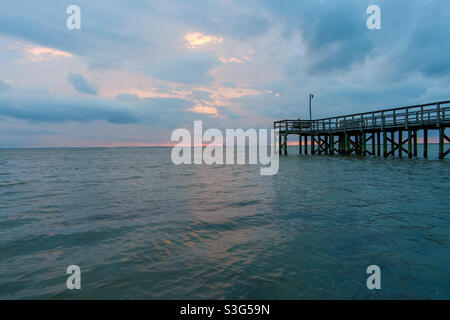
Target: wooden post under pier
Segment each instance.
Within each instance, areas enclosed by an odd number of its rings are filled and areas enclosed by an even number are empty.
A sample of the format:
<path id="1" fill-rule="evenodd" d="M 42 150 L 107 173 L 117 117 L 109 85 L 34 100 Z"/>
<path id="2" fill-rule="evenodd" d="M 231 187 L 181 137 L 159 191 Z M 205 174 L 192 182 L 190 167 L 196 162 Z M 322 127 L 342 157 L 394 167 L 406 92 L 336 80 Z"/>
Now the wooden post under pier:
<path id="1" fill-rule="evenodd" d="M 366 142 L 367 144 L 366 138 L 367 140 L 366 133 L 363 133 L 361 134 L 362 136 L 361 142 L 362 146 L 362 155 L 365 156 L 366 156 L 367 152 L 367 146 Z"/>
<path id="2" fill-rule="evenodd" d="M 288 135 L 286 133 L 284 136 L 284 153 L 287 157 L 288 154 L 287 147 L 287 143 L 288 137 L 287 139 Z"/>
<path id="3" fill-rule="evenodd" d="M 412 158 L 413 154 L 412 145 L 413 134 L 411 130 L 408 130 L 408 157 L 411 158 Z"/>
<path id="4" fill-rule="evenodd" d="M 377 156 L 381 156 L 381 133 L 379 130 L 377 133 Z"/>
<path id="5" fill-rule="evenodd" d="M 417 130 L 414 130 L 413 133 L 413 156 L 416 157 L 418 156 L 418 149 L 417 134 Z"/>
<path id="6" fill-rule="evenodd" d="M 315 138 L 312 134 L 311 136 L 311 155 L 314 155 L 315 153 Z"/>
<path id="7" fill-rule="evenodd" d="M 350 152 L 350 137 L 348 133 L 345 133 L 345 147 L 344 151 L 345 155 L 348 155 Z"/>
<path id="8" fill-rule="evenodd" d="M 334 135 L 331 134 L 330 137 L 330 144 L 329 142 L 330 150 L 330 155 L 333 155 L 334 153 L 334 146 L 335 144 L 334 139 Z"/>
<path id="9" fill-rule="evenodd" d="M 284 144 L 284 153 L 287 157 L 288 153 L 287 149 L 288 131 L 289 133 L 288 121 L 285 122 L 285 127 Z"/>
<path id="10" fill-rule="evenodd" d="M 375 137 L 375 133 L 372 133 L 372 139 L 371 137 L 372 145 L 372 155 L 375 156 L 376 154 L 376 150 Z"/>
<path id="11" fill-rule="evenodd" d="M 388 136 L 387 138 L 388 132 L 385 131 L 383 135 L 383 157 L 385 157 L 385 159 L 388 155 Z"/>
<path id="12" fill-rule="evenodd" d="M 305 151 L 305 155 L 309 154 L 308 153 L 308 136 L 306 135 L 305 134 L 304 139 Z"/>
<path id="13" fill-rule="evenodd" d="M 395 149 L 395 134 L 393 130 L 391 133 L 391 151 L 392 155 L 394 155 Z"/>
<path id="14" fill-rule="evenodd" d="M 279 155 L 282 155 L 282 137 L 283 136 L 279 135 L 279 145 L 278 143 L 279 149 L 278 147 L 279 151 L 278 149 L 279 152 Z"/>
<path id="15" fill-rule="evenodd" d="M 302 136 L 303 135 L 299 134 L 299 154 L 302 155 Z"/>

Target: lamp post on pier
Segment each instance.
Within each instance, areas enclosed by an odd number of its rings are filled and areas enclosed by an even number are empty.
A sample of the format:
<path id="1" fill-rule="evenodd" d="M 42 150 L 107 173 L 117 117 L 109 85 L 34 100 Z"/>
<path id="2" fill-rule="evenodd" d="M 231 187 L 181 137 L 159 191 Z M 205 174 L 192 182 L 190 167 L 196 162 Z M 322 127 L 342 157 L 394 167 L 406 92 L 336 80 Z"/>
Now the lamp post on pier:
<path id="1" fill-rule="evenodd" d="M 310 117 L 310 121 L 312 121 L 312 117 L 311 104 L 312 100 L 314 97 L 313 93 L 312 95 L 311 93 L 309 96 L 309 109 Z"/>

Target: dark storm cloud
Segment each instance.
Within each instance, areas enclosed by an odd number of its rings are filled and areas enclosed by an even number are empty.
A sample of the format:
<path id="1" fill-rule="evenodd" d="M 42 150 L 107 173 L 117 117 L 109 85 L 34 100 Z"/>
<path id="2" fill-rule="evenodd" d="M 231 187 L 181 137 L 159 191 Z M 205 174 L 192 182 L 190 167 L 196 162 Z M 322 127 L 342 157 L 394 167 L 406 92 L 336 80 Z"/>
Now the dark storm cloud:
<path id="1" fill-rule="evenodd" d="M 25 92 L 18 93 L 12 94 L 0 94 L 0 114 L 4 116 L 20 119 L 39 122 L 62 122 L 67 121 L 88 122 L 98 120 L 105 120 L 112 123 L 124 124 L 137 122 L 138 120 L 133 113 L 129 111 L 126 105 L 122 105 L 113 101 L 108 101 L 101 99 L 87 99 L 72 97 L 57 97 L 47 94 L 29 94 Z"/>
<path id="2" fill-rule="evenodd" d="M 265 4 L 279 21 L 283 22 L 285 26 L 285 37 L 291 37 L 293 30 L 299 31 L 306 44 L 306 60 L 304 67 L 308 73 L 327 75 L 334 71 L 346 70 L 355 63 L 362 63 L 368 58 L 386 55 L 390 55 L 391 59 L 389 68 L 401 73 L 413 73 L 418 71 L 428 76 L 442 75 L 450 69 L 450 59 L 447 58 L 450 47 L 450 6 L 446 1 L 432 0 L 427 2 L 417 1 L 389 1 L 383 0 L 375 1 L 346 0 L 324 1 L 309 0 L 301 1 L 289 0 L 280 2 L 265 0 Z M 382 30 L 373 31 L 366 28 L 366 8 L 371 4 L 378 4 L 381 9 Z M 295 62 L 301 63 L 294 55 L 287 63 L 287 71 L 298 70 L 298 66 Z"/>
<path id="3" fill-rule="evenodd" d="M 97 89 L 95 85 L 88 82 L 81 74 L 71 73 L 70 73 L 68 77 L 68 79 L 72 85 L 75 90 L 80 93 L 92 95 L 96 95 L 97 93 Z"/>
<path id="4" fill-rule="evenodd" d="M 194 103 L 182 99 L 170 98 L 149 98 L 141 99 L 134 95 L 124 94 L 113 100 L 97 98 L 58 97 L 45 93 L 15 92 L 0 94 L 0 115 L 3 116 L 35 122 L 57 123 L 69 121 L 82 122 L 89 122 L 102 120 L 116 124 L 129 124 L 138 123 L 172 127 L 193 119 L 192 113 L 187 110 L 192 107 Z"/>

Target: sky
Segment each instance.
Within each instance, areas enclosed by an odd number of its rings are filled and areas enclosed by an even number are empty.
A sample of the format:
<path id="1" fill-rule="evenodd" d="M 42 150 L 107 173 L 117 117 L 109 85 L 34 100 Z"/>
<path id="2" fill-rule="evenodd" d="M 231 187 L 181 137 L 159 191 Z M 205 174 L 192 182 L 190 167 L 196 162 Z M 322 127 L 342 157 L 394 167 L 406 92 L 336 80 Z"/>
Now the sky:
<path id="1" fill-rule="evenodd" d="M 313 119 L 450 99 L 450 2 L 446 0 L 377 0 L 257 0 L 170 0 L 166 1 L 132 0 L 69 0 L 2 0 L 0 14 L 0 147 L 61 147 L 169 145 L 172 131 L 178 128 L 192 128 L 195 120 L 202 120 L 204 128 L 271 128 L 275 119 L 309 119 L 308 96 L 313 92 Z M 367 29 L 367 7 L 374 4 L 381 8 L 381 29 Z M 81 29 L 68 29 L 66 8 L 75 4 L 81 9 Z"/>

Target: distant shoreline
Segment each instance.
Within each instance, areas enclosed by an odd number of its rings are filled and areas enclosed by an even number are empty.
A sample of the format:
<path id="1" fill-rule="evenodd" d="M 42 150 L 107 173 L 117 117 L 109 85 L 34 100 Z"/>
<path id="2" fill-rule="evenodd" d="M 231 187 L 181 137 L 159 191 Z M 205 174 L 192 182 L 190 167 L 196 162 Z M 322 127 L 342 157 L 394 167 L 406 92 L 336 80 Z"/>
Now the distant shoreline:
<path id="1" fill-rule="evenodd" d="M 57 149 L 107 149 L 130 148 L 171 148 L 175 146 L 163 145 L 159 145 L 161 146 L 90 146 L 82 147 L 78 146 L 56 147 L 0 147 L 0 150 L 13 150 L 34 149 L 48 149 L 46 150 Z M 439 143 L 437 142 L 429 142 L 428 145 L 439 145 Z M 288 147 L 293 147 L 298 146 L 298 142 L 297 144 L 288 144 Z M 449 145 L 450 143 L 447 142 L 444 144 Z M 423 143 L 418 143 L 418 145 L 423 145 Z M 366 145 L 371 145 L 370 143 Z"/>

